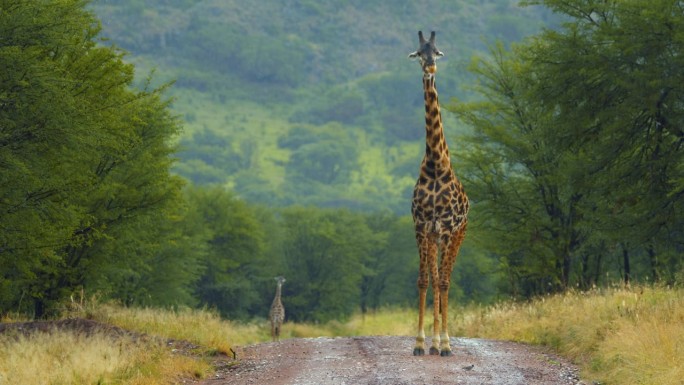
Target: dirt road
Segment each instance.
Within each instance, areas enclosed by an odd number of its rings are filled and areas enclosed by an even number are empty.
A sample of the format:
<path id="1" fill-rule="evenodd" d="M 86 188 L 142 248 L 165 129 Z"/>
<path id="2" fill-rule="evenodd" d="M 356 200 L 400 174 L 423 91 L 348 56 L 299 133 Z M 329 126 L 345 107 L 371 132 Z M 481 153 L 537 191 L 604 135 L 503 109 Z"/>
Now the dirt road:
<path id="1" fill-rule="evenodd" d="M 537 348 L 513 343 L 476 339 L 452 338 L 453 357 L 430 356 L 412 357 L 413 338 L 407 337 L 356 337 L 345 338 L 288 339 L 277 343 L 265 343 L 237 349 L 239 364 L 221 369 L 214 378 L 203 381 L 202 385 L 413 385 L 466 385 L 473 384 L 526 385 L 537 384 L 560 385 L 574 385 L 579 383 L 576 368 L 554 355 Z"/>

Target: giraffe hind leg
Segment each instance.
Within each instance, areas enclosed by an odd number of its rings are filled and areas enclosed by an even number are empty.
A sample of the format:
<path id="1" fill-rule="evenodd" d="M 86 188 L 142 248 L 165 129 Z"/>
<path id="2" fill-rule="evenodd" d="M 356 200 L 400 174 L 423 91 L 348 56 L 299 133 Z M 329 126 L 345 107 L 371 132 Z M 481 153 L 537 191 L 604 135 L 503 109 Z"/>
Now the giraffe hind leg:
<path id="1" fill-rule="evenodd" d="M 430 355 L 440 355 L 440 339 L 439 329 L 440 321 L 439 317 L 440 309 L 440 300 L 441 294 L 439 289 L 440 273 L 437 262 L 437 251 L 436 240 L 434 244 L 435 249 L 433 252 L 434 258 L 430 258 L 430 273 L 432 282 L 433 302 L 433 331 L 431 347 L 429 351 Z"/>
<path id="2" fill-rule="evenodd" d="M 452 354 L 448 332 L 448 300 L 451 274 L 462 243 L 464 239 L 467 221 L 461 226 L 447 242 L 445 246 L 446 254 L 442 259 L 440 269 L 442 275 L 439 286 L 440 294 L 440 305 L 442 320 L 440 356 L 451 356 Z"/>
<path id="3" fill-rule="evenodd" d="M 416 343 L 413 352 L 413 356 L 421 356 L 425 355 L 425 344 L 424 321 L 424 317 L 428 280 L 427 275 L 422 272 L 419 272 L 418 284 L 419 296 L 419 306 L 418 329 L 418 333 L 416 337 Z"/>

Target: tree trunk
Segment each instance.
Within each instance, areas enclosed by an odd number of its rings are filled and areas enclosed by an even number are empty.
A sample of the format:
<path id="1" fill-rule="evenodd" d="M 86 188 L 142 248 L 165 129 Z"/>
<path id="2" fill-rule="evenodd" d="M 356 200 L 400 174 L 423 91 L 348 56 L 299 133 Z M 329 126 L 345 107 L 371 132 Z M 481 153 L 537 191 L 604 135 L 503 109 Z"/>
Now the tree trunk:
<path id="1" fill-rule="evenodd" d="M 596 256 L 596 267 L 595 272 L 594 279 L 593 283 L 597 285 L 599 284 L 601 276 L 601 270 L 602 253 L 598 252 Z"/>
<path id="2" fill-rule="evenodd" d="M 591 278 L 589 272 L 589 253 L 585 253 L 580 257 L 581 263 L 580 288 L 583 290 L 585 290 L 589 287 L 591 282 Z"/>
<path id="3" fill-rule="evenodd" d="M 623 259 L 624 277 L 624 281 L 625 285 L 630 285 L 631 275 L 630 262 L 628 248 L 624 245 L 622 246 L 623 250 Z"/>
<path id="4" fill-rule="evenodd" d="M 659 271 L 658 273 L 659 264 L 657 256 L 653 244 L 649 245 L 649 246 L 647 250 L 651 267 L 653 280 L 655 282 L 659 282 L 660 280 Z"/>

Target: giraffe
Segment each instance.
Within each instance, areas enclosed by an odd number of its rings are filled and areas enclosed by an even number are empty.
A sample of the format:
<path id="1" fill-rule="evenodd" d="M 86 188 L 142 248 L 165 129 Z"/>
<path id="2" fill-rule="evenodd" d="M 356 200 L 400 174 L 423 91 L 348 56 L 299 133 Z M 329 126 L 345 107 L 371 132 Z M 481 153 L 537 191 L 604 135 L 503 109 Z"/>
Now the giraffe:
<path id="1" fill-rule="evenodd" d="M 420 30 L 418 51 L 411 53 L 408 58 L 418 58 L 423 71 L 423 85 L 425 108 L 426 149 L 420 168 L 420 173 L 414 189 L 411 209 L 414 223 L 420 259 L 418 280 L 419 302 L 418 332 L 413 354 L 418 356 L 425 355 L 424 317 L 427 291 L 431 277 L 434 315 L 432 344 L 429 350 L 430 355 L 450 356 L 452 354 L 447 330 L 448 296 L 452 270 L 466 231 L 469 202 L 462 185 L 455 175 L 452 168 L 447 144 L 445 140 L 437 91 L 435 87 L 436 59 L 444 55 L 435 47 L 435 31 L 431 33 L 430 39 L 426 42 Z M 441 335 L 439 329 L 441 313 Z"/>
<path id="2" fill-rule="evenodd" d="M 277 282 L 276 293 L 269 312 L 269 317 L 271 324 L 271 331 L 272 341 L 276 342 L 279 340 L 281 328 L 285 317 L 285 310 L 283 305 L 281 301 L 281 296 L 282 284 L 286 281 L 284 277 L 279 276 L 274 278 Z"/>

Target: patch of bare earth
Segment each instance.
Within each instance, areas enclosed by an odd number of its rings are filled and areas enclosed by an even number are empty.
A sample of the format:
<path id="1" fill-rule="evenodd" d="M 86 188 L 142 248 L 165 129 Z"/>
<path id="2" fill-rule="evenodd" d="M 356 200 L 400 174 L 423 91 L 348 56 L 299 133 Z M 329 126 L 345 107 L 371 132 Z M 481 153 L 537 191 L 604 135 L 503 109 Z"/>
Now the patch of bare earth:
<path id="1" fill-rule="evenodd" d="M 356 337 L 345 338 L 288 339 L 280 342 L 252 345 L 237 349 L 238 361 L 233 365 L 227 365 L 219 369 L 214 378 L 203 381 L 201 385 L 244 385 L 248 384 L 291 385 L 418 385 L 423 384 L 458 385 L 481 384 L 514 385 L 523 384 L 574 385 L 580 383 L 576 368 L 561 358 L 539 348 L 515 343 L 477 339 L 451 338 L 453 353 L 452 357 L 428 356 L 414 357 L 412 353 L 413 339 L 408 337 Z"/>

